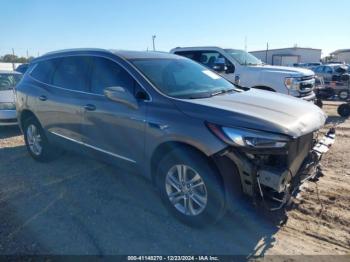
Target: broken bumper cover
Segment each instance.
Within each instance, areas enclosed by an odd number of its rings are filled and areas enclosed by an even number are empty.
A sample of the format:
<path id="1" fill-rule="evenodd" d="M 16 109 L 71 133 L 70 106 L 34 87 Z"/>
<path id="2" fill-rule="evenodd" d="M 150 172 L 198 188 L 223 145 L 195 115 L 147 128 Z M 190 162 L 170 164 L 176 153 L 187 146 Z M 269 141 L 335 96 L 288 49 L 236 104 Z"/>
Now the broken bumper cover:
<path id="1" fill-rule="evenodd" d="M 287 171 L 278 175 L 272 171 L 261 170 L 257 175 L 257 182 L 260 195 L 264 202 L 268 204 L 267 207 L 272 211 L 277 210 L 291 203 L 291 199 L 297 195 L 300 189 L 300 187 L 305 181 L 317 179 L 322 173 L 319 164 L 324 154 L 328 152 L 330 148 L 335 142 L 335 129 L 331 128 L 323 138 L 317 141 L 303 163 L 297 174 L 293 176 Z"/>

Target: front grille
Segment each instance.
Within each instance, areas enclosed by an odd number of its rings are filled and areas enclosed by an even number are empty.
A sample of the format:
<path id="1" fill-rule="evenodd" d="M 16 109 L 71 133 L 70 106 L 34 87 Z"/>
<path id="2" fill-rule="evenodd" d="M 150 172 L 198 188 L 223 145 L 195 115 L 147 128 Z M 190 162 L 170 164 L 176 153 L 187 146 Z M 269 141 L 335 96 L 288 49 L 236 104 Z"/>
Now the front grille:
<path id="1" fill-rule="evenodd" d="M 301 79 L 301 81 L 305 81 L 314 79 L 315 78 L 312 74 L 311 76 L 307 76 L 299 78 Z"/>

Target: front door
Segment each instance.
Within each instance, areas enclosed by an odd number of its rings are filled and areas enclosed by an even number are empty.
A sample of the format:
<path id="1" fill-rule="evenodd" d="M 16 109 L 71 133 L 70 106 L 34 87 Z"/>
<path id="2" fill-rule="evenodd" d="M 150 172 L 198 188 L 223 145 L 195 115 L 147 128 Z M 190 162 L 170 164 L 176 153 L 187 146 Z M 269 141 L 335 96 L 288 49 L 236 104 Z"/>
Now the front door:
<path id="1" fill-rule="evenodd" d="M 138 108 L 136 109 L 124 104 L 110 100 L 104 96 L 104 89 L 108 87 L 122 87 L 134 95 L 139 87 L 132 76 L 121 66 L 108 58 L 98 57 L 93 58 L 90 85 L 90 98 L 88 102 L 88 106 L 84 109 L 83 128 L 84 143 L 96 151 L 103 153 L 122 162 L 126 162 L 134 164 L 138 163 L 143 160 L 144 146 L 144 136 L 146 108 L 147 104 L 143 101 L 139 101 Z"/>

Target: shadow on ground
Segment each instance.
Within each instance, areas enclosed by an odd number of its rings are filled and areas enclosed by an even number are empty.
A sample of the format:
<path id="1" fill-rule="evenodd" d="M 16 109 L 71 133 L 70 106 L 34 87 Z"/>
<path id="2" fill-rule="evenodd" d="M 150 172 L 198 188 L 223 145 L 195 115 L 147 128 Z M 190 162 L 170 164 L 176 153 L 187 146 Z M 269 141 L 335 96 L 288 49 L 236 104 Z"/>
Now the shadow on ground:
<path id="1" fill-rule="evenodd" d="M 98 255 L 123 254 L 238 254 L 248 256 L 263 254 L 274 243 L 274 235 L 278 230 L 278 220 L 271 220 L 254 210 L 251 206 L 244 204 L 239 212 L 227 214 L 219 224 L 201 230 L 190 228 L 178 222 L 166 211 L 151 183 L 141 176 L 72 154 L 66 154 L 53 162 L 46 164 L 34 162 L 27 154 L 24 145 L 0 150 L 0 254 L 93 254 Z"/>
<path id="2" fill-rule="evenodd" d="M 334 125 L 336 126 L 341 124 L 345 122 L 348 118 L 339 116 L 328 116 L 326 123 L 327 124 Z"/>
<path id="3" fill-rule="evenodd" d="M 20 135 L 21 133 L 21 132 L 18 126 L 0 126 L 0 139 L 4 139 L 9 138 Z"/>

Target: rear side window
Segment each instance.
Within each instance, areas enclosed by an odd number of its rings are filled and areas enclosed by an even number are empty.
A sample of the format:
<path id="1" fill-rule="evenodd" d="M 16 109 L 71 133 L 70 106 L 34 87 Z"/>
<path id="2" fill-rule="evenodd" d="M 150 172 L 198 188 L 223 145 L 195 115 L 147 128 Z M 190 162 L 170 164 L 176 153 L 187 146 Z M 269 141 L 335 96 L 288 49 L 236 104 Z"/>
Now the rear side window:
<path id="1" fill-rule="evenodd" d="M 52 78 L 52 84 L 56 86 L 76 91 L 88 91 L 88 78 L 89 74 L 88 74 L 90 66 L 91 58 L 87 57 L 79 56 L 73 56 L 71 57 L 67 57 L 58 59 L 58 64 Z"/>
<path id="2" fill-rule="evenodd" d="M 47 84 L 51 84 L 51 81 L 54 70 L 55 72 L 56 65 L 56 61 L 58 60 L 54 59 L 56 60 L 48 60 L 40 62 L 35 66 L 33 70 L 30 74 L 33 78 L 37 79 L 37 80 Z"/>
<path id="3" fill-rule="evenodd" d="M 132 93 L 134 93 L 134 88 L 135 82 L 131 75 L 124 69 L 116 63 L 110 60 L 105 58 L 95 57 L 93 59 L 91 77 L 91 92 L 98 94 L 103 94 L 103 90 L 108 87 L 118 86 L 123 87 L 127 89 Z"/>

